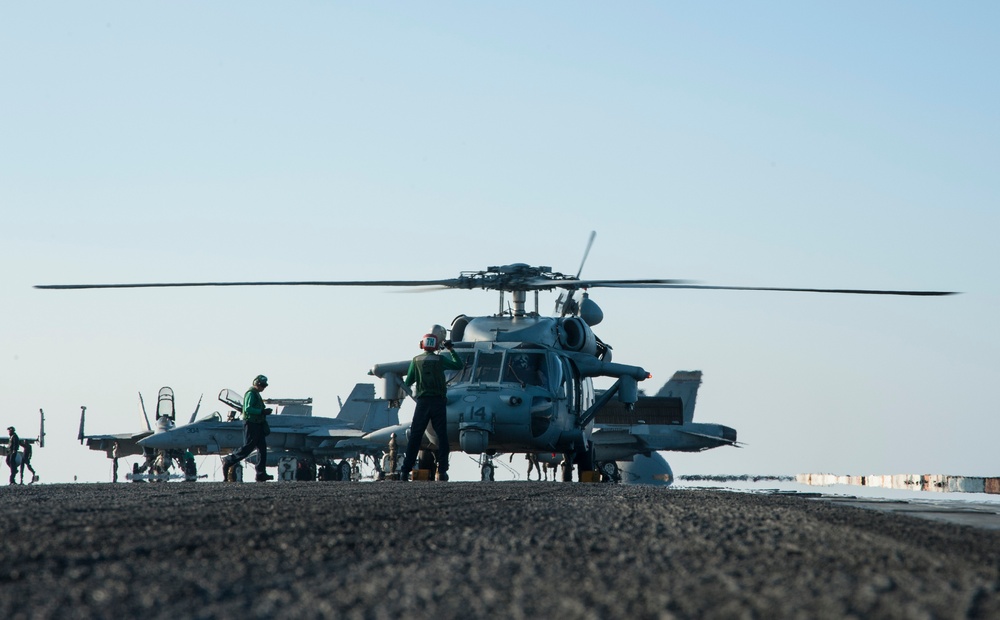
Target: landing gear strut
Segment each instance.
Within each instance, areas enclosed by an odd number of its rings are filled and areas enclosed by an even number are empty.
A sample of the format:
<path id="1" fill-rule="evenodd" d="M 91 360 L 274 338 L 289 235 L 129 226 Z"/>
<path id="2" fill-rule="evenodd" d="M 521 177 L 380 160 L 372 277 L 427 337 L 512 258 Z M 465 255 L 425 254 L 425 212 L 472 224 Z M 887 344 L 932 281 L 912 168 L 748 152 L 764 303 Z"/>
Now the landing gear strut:
<path id="1" fill-rule="evenodd" d="M 484 453 L 480 455 L 481 477 L 481 481 L 495 481 L 495 466 L 493 462 L 493 456 Z"/>

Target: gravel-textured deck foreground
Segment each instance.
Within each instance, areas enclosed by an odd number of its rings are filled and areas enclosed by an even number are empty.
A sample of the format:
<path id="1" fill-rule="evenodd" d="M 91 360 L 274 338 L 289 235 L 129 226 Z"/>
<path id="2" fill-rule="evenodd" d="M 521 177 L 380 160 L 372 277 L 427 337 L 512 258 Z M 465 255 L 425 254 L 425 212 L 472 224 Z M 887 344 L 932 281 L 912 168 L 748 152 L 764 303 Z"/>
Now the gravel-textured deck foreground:
<path id="1" fill-rule="evenodd" d="M 143 618 L 246 617 L 451 618 L 455 617 L 542 618 L 815 618 L 866 617 L 931 618 L 1000 617 L 1000 536 L 999 532 L 939 523 L 790 496 L 572 483 L 386 483 L 279 483 L 228 485 L 221 483 L 51 485 L 0 489 L 3 541 L 0 563 L 0 618 L 91 617 Z"/>

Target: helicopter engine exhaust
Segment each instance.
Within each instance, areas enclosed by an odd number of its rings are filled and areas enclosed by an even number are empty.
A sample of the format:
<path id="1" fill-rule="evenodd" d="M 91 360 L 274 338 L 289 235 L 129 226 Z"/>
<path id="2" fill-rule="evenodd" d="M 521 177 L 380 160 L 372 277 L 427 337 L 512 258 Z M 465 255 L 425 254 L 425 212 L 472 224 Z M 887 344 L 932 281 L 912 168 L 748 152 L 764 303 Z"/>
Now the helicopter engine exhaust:
<path id="1" fill-rule="evenodd" d="M 564 349 L 596 356 L 598 352 L 597 340 L 595 335 L 583 319 L 576 317 L 568 317 L 560 320 L 559 327 L 559 340 Z"/>
<path id="2" fill-rule="evenodd" d="M 471 319 L 467 316 L 463 314 L 460 314 L 453 319 L 451 326 L 451 340 L 454 342 L 460 342 L 464 340 L 465 327 L 468 325 Z"/>

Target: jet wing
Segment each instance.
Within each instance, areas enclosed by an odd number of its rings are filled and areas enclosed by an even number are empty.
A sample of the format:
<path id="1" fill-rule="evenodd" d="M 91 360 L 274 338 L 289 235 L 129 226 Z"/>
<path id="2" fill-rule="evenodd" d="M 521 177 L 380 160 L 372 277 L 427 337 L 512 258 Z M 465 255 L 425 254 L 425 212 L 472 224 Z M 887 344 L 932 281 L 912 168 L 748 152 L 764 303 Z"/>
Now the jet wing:
<path id="1" fill-rule="evenodd" d="M 143 454 L 143 449 L 138 442 L 154 433 L 151 427 L 141 431 L 132 433 L 85 435 L 85 421 L 86 407 L 82 405 L 78 436 L 78 440 L 92 450 L 105 452 L 108 458 L 114 458 L 113 452 L 115 443 L 118 443 L 118 457 L 134 456 Z"/>
<path id="2" fill-rule="evenodd" d="M 592 437 L 598 460 L 628 460 L 637 453 L 645 455 L 657 451 L 673 451 L 696 452 L 727 445 L 736 445 L 736 430 L 719 424 L 703 423 L 671 424 L 667 425 L 637 423 L 628 425 L 606 425 L 594 430 Z"/>
<path id="3" fill-rule="evenodd" d="M 374 444 L 364 439 L 365 432 L 357 429 L 331 428 L 324 428 L 311 433 L 308 437 L 313 440 L 320 439 L 319 443 L 314 449 L 314 455 L 336 458 L 340 457 L 345 458 L 354 454 L 370 450 Z"/>
<path id="4" fill-rule="evenodd" d="M 719 427 L 722 431 L 722 436 L 687 430 L 678 429 L 678 431 L 695 438 L 699 438 L 704 441 L 712 445 L 708 445 L 702 449 L 706 449 L 728 445 L 738 447 L 742 446 L 736 440 L 735 431 L 730 435 L 726 430 L 734 430 L 721 425 L 707 425 Z"/>
<path id="5" fill-rule="evenodd" d="M 351 438 L 325 442 L 314 450 L 315 455 L 330 458 L 348 458 L 362 454 L 380 454 L 385 451 L 386 446 L 361 437 Z"/>
<path id="6" fill-rule="evenodd" d="M 624 447 L 633 446 L 637 448 L 642 448 L 643 443 L 627 429 L 594 429 L 590 439 L 595 446 L 620 446 Z"/>
<path id="7" fill-rule="evenodd" d="M 341 449 L 367 450 L 375 448 L 380 449 L 384 449 L 384 447 L 369 440 L 359 437 L 355 438 L 344 439 L 336 442 L 336 448 Z"/>
<path id="8" fill-rule="evenodd" d="M 8 446 L 9 442 L 9 438 L 0 438 L 0 456 L 7 456 L 9 453 Z M 33 444 L 38 443 L 38 440 L 34 438 L 25 438 L 20 440 L 21 443 L 26 442 Z"/>
<path id="9" fill-rule="evenodd" d="M 364 436 L 365 432 L 359 429 L 331 428 L 322 428 L 320 429 L 308 434 L 309 437 L 318 438 L 359 438 Z M 272 433 L 276 430 L 272 425 Z"/>
<path id="10" fill-rule="evenodd" d="M 392 434 L 397 434 L 397 439 L 404 450 L 406 442 L 408 438 L 410 423 L 405 423 L 386 427 L 367 433 L 364 437 L 371 442 L 388 448 L 388 444 Z"/>
<path id="11" fill-rule="evenodd" d="M 101 451 L 105 452 L 108 458 L 113 458 L 113 449 L 116 442 L 118 443 L 118 457 L 142 455 L 143 451 L 142 447 L 138 444 L 139 440 L 143 439 L 153 434 L 152 431 L 143 431 L 139 433 L 132 433 L 84 436 L 81 440 L 81 443 L 85 443 L 89 449 L 96 451 Z"/>
<path id="12" fill-rule="evenodd" d="M 359 429 L 351 428 L 336 420 L 307 416 L 291 416 L 273 415 L 268 418 L 270 433 L 268 440 L 269 451 L 294 450 L 309 452 L 314 449 L 335 447 L 340 440 L 363 437 L 364 432 Z M 155 449 L 188 449 L 197 454 L 214 454 L 224 450 L 237 448 L 243 444 L 243 423 L 238 421 L 224 422 L 214 415 L 208 418 L 164 432 L 156 433 L 142 440 L 142 446 Z"/>

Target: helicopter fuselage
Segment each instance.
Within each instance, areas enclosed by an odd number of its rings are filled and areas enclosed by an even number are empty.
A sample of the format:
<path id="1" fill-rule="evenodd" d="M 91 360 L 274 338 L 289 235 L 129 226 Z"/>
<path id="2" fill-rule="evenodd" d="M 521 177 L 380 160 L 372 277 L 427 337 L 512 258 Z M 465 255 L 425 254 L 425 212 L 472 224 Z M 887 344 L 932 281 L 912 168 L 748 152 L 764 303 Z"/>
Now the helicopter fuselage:
<path id="1" fill-rule="evenodd" d="M 452 327 L 455 351 L 464 363 L 462 370 L 448 371 L 447 422 L 449 445 L 470 454 L 512 452 L 556 452 L 570 454 L 588 450 L 593 424 L 592 410 L 596 401 L 592 376 L 622 377 L 631 388 L 622 391 L 622 401 L 634 400 L 635 382 L 649 376 L 642 368 L 601 361 L 597 340 L 590 328 L 577 317 L 559 318 L 530 316 L 457 318 Z M 410 364 L 406 361 L 375 365 L 370 373 L 385 379 L 385 398 L 392 400 L 402 398 L 402 379 Z M 430 442 L 437 444 L 437 438 L 429 431 Z"/>

